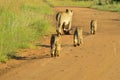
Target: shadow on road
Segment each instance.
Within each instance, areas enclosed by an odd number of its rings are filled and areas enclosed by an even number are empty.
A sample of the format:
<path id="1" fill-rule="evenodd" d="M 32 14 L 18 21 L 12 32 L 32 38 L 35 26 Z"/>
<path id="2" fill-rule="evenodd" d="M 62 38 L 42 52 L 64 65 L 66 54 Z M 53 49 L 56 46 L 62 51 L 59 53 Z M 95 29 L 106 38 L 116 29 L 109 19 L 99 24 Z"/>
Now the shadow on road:
<path id="1" fill-rule="evenodd" d="M 35 56 L 27 57 L 17 56 L 13 56 L 12 59 L 19 60 L 29 60 L 42 59 L 46 58 L 50 58 L 52 57 L 48 54 L 44 54 L 44 55 Z"/>
<path id="2" fill-rule="evenodd" d="M 111 19 L 114 21 L 120 21 L 120 19 Z"/>
<path id="3" fill-rule="evenodd" d="M 84 32 L 83 30 L 83 35 L 86 36 L 92 35 L 88 32 Z"/>
<path id="4" fill-rule="evenodd" d="M 45 48 L 50 48 L 50 45 L 42 44 L 38 44 L 34 45 L 37 46 Z"/>

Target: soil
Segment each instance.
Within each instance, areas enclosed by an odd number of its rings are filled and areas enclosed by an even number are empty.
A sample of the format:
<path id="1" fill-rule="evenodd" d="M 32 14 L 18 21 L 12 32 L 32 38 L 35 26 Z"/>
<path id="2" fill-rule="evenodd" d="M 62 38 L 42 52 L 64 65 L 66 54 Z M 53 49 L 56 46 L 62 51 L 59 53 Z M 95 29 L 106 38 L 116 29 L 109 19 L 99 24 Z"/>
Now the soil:
<path id="1" fill-rule="evenodd" d="M 45 36 L 42 40 L 42 45 L 39 39 L 35 44 L 38 47 L 34 49 L 28 49 L 20 50 L 19 52 L 20 54 L 9 61 L 5 63 L 0 63 L 0 80 L 120 80 L 120 13 L 114 12 L 109 12 L 86 8 L 72 7 L 56 7 L 54 8 L 55 12 L 61 11 L 65 11 L 66 8 L 72 9 L 74 13 L 72 23 L 73 31 L 76 26 L 78 27 L 82 27 L 83 29 L 84 44 L 80 45 L 81 46 L 75 47 L 73 45 L 73 35 L 62 35 L 61 41 L 62 45 L 62 48 L 60 56 L 55 58 L 51 58 L 50 55 L 50 46 L 49 42 L 50 38 L 50 35 Z M 97 20 L 98 24 L 98 28 L 97 31 L 95 35 L 90 35 L 90 31 L 89 29 L 90 25 L 90 21 L 93 19 Z M 52 18 L 53 22 L 54 27 L 55 25 L 55 13 Z"/>

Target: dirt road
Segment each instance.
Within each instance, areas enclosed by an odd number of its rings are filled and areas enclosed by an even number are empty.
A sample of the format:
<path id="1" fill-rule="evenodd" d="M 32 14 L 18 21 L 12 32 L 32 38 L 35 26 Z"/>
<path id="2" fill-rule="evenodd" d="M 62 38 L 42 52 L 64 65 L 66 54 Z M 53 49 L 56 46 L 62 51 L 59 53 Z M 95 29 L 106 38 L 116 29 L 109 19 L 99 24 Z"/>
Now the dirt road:
<path id="1" fill-rule="evenodd" d="M 78 26 L 83 27 L 84 35 L 84 44 L 79 47 L 73 47 L 73 40 L 72 42 L 73 36 L 71 35 L 63 35 L 62 38 L 62 50 L 60 56 L 61 57 L 54 58 L 50 58 L 48 54 L 49 54 L 49 37 L 45 42 L 42 47 L 43 48 L 45 49 L 45 54 L 43 58 L 39 57 L 29 61 L 23 65 L 19 66 L 0 76 L 0 80 L 120 80 L 120 13 L 110 12 L 100 11 L 92 9 L 85 8 L 69 7 L 57 7 L 53 10 L 58 11 L 63 11 L 67 8 L 68 8 L 72 9 L 74 13 L 72 27 Z M 98 23 L 98 29 L 97 34 L 93 36 L 89 34 L 89 24 L 91 19 L 97 19 Z M 34 55 L 35 54 L 40 53 L 42 49 L 39 49 L 34 52 L 33 50 Z"/>

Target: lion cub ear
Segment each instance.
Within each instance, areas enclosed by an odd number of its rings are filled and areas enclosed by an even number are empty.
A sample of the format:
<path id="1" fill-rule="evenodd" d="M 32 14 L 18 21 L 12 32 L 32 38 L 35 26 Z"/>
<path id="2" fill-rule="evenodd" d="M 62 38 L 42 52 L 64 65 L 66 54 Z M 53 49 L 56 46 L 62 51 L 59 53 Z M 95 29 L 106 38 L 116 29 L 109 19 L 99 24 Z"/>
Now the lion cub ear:
<path id="1" fill-rule="evenodd" d="M 66 9 L 66 13 L 67 12 L 70 10 Z"/>

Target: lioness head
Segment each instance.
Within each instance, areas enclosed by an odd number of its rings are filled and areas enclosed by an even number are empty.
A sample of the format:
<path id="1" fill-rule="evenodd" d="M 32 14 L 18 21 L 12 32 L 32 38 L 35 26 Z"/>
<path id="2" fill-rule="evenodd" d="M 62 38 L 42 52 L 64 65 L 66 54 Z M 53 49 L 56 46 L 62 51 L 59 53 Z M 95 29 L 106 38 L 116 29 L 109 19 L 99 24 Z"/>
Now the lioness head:
<path id="1" fill-rule="evenodd" d="M 66 13 L 70 14 L 72 16 L 73 15 L 73 11 L 69 9 L 66 9 Z"/>

